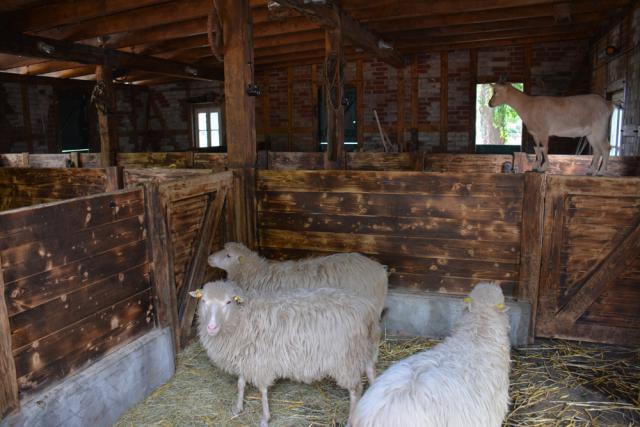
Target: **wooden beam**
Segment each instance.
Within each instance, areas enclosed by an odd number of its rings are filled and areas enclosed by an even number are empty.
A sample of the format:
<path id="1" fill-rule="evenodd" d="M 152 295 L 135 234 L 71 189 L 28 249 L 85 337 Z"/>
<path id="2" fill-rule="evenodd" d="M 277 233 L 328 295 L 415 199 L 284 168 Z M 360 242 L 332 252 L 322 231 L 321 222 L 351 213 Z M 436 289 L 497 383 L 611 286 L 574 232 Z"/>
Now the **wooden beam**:
<path id="1" fill-rule="evenodd" d="M 440 145 L 439 150 L 442 152 L 447 152 L 448 138 L 448 51 L 443 51 L 440 55 Z"/>
<path id="2" fill-rule="evenodd" d="M 595 301 L 614 281 L 622 272 L 629 268 L 637 259 L 637 254 L 640 253 L 640 218 L 638 218 L 632 228 L 630 233 L 625 237 L 621 243 L 617 246 L 597 265 L 587 275 L 577 291 L 571 297 L 566 305 L 558 312 L 556 321 L 562 324 L 574 324 Z"/>
<path id="3" fill-rule="evenodd" d="M 5 286 L 2 268 L 0 266 L 0 371 L 2 374 L 0 377 L 0 419 L 19 406 L 19 400 L 17 378 L 14 360 L 12 351 L 11 330 L 5 298 Z"/>
<path id="4" fill-rule="evenodd" d="M 108 167 L 116 165 L 117 142 L 116 137 L 116 126 L 114 121 L 115 113 L 115 94 L 113 88 L 113 82 L 112 71 L 109 65 L 100 65 L 96 67 L 96 84 L 100 86 L 103 94 L 98 100 L 96 107 L 98 118 L 100 142 L 100 163 L 101 167 Z"/>
<path id="5" fill-rule="evenodd" d="M 255 225 L 256 221 L 255 198 L 256 133 L 255 128 L 255 98 L 247 94 L 247 86 L 254 82 L 253 70 L 252 21 L 248 0 L 221 0 L 220 4 L 225 42 L 224 56 L 225 82 L 225 111 L 228 148 L 228 166 L 233 172 L 234 177 L 233 200 L 235 237 L 250 248 L 255 247 Z"/>
<path id="6" fill-rule="evenodd" d="M 344 147 L 344 108 L 342 101 L 344 92 L 342 68 L 344 64 L 344 60 L 342 52 L 342 43 L 341 30 L 338 28 L 331 30 L 327 30 L 325 36 L 325 74 L 327 81 L 323 82 L 324 86 L 325 102 L 325 109 L 327 116 L 327 147 L 325 168 L 330 169 L 339 169 L 342 167 Z"/>
<path id="7" fill-rule="evenodd" d="M 303 0 L 278 0 L 278 4 L 296 11 L 316 23 L 329 30 L 341 29 L 342 36 L 356 46 L 374 54 L 379 59 L 399 69 L 405 65 L 402 57 L 390 44 L 371 32 L 352 17 L 342 10 L 333 2 L 327 5 L 309 3 Z"/>
<path id="8" fill-rule="evenodd" d="M 152 72 L 159 74 L 191 79 L 206 80 L 223 80 L 223 75 L 218 71 L 198 68 L 191 65 L 142 55 L 138 55 L 114 50 L 101 48 L 45 38 L 15 33 L 9 34 L 5 32 L 0 37 L 0 52 L 16 55 L 21 55 L 89 64 L 100 65 L 107 59 L 114 68 L 133 69 Z"/>
<path id="9" fill-rule="evenodd" d="M 356 121 L 357 131 L 357 136 L 358 148 L 360 149 L 364 147 L 364 100 L 364 83 L 363 62 L 361 59 L 356 61 L 356 84 L 357 112 L 356 110 L 357 117 Z"/>

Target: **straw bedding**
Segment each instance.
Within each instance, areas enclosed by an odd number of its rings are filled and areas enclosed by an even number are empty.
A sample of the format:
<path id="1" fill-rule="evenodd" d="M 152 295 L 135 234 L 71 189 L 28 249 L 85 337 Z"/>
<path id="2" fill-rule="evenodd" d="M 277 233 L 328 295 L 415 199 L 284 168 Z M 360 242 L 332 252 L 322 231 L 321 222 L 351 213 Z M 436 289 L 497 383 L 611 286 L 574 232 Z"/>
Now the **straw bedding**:
<path id="1" fill-rule="evenodd" d="M 538 340 L 534 346 L 512 350 L 512 369 L 510 393 L 512 400 L 512 408 L 504 426 L 623 426 L 640 425 L 640 350 L 556 340 Z M 193 342 L 179 355 L 177 372 L 171 381 L 157 390 L 143 402 L 129 410 L 118 422 L 116 426 L 257 426 L 261 416 L 261 406 L 258 390 L 248 386 L 244 413 L 234 418 L 230 411 L 236 396 L 236 378 L 225 374 L 212 367 L 199 343 Z M 349 402 L 348 393 L 329 381 L 305 385 L 282 380 L 270 389 L 271 427 L 316 426 L 338 426 L 346 420 Z M 395 361 L 435 345 L 438 341 L 423 339 L 405 339 L 387 336 L 381 343 L 378 367 L 379 373 Z"/>

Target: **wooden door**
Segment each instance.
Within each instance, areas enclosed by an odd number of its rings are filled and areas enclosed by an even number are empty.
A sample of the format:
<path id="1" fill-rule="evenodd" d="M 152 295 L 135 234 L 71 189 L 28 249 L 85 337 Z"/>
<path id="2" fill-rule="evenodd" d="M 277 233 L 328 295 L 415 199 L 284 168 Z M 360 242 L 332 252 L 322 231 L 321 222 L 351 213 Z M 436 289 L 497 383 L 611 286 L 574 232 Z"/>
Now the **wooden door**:
<path id="1" fill-rule="evenodd" d="M 555 337 L 631 345 L 640 343 L 640 178 L 611 178 L 576 176 L 547 176 L 544 203 L 544 214 L 541 268 L 536 330 L 536 336 Z"/>

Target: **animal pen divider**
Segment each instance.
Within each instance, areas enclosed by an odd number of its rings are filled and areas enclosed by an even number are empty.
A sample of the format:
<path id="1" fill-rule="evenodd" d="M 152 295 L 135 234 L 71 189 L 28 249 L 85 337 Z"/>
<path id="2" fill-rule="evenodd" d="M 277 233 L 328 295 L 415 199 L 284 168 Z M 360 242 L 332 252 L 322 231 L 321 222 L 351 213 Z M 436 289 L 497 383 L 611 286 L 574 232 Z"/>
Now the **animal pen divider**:
<path id="1" fill-rule="evenodd" d="M 507 297 L 531 304 L 534 317 L 529 335 L 570 338 L 628 345 L 640 342 L 640 288 L 636 285 L 640 277 L 639 223 L 640 219 L 640 178 L 613 178 L 545 175 L 531 172 L 523 174 L 440 173 L 387 171 L 282 171 L 264 170 L 257 173 L 258 246 L 265 256 L 280 259 L 293 259 L 336 252 L 358 251 L 376 259 L 389 267 L 391 288 L 425 291 L 445 296 L 465 294 L 478 280 L 499 280 Z"/>
<path id="2" fill-rule="evenodd" d="M 0 418 L 20 406 L 21 401 L 98 362 L 103 356 L 111 353 L 157 327 L 170 327 L 176 347 L 180 341 L 180 330 L 188 331 L 195 309 L 183 295 L 189 287 L 199 286 L 206 277 L 206 257 L 215 244 L 228 238 L 227 194 L 233 183 L 231 171 L 215 174 L 208 172 L 196 176 L 169 169 L 162 177 L 156 169 L 153 178 L 143 172 L 123 171 L 126 189 L 111 191 L 113 183 L 123 183 L 122 168 L 96 169 L 56 169 L 0 168 L 0 179 L 4 181 L 3 208 L 23 207 L 0 212 L 0 364 L 3 374 L 0 384 Z M 68 199 L 30 206 L 53 198 Z"/>

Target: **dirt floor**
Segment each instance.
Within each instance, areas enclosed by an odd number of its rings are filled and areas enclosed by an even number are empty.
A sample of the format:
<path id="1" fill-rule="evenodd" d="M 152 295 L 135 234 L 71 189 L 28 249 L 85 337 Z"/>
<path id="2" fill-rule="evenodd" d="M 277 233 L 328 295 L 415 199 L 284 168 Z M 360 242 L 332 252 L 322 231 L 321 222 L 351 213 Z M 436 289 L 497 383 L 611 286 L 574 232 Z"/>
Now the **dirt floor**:
<path id="1" fill-rule="evenodd" d="M 512 408 L 504 426 L 640 426 L 640 349 L 633 349 L 556 340 L 539 340 L 534 346 L 512 350 L 512 369 L 510 393 L 512 400 Z M 140 426 L 255 426 L 259 424 L 261 409 L 259 392 L 248 385 L 245 397 L 245 412 L 234 418 L 230 411 L 236 397 L 236 378 L 221 372 L 212 366 L 199 343 L 194 342 L 179 355 L 177 372 L 173 379 L 140 404 L 128 411 L 116 425 L 120 427 Z M 270 389 L 271 427 L 314 426 L 340 426 L 346 419 L 348 411 L 348 394 L 329 380 L 308 385 L 280 381 Z M 422 339 L 403 339 L 388 336 L 382 343 L 378 366 L 379 373 L 395 361 L 432 346 L 437 341 Z"/>

